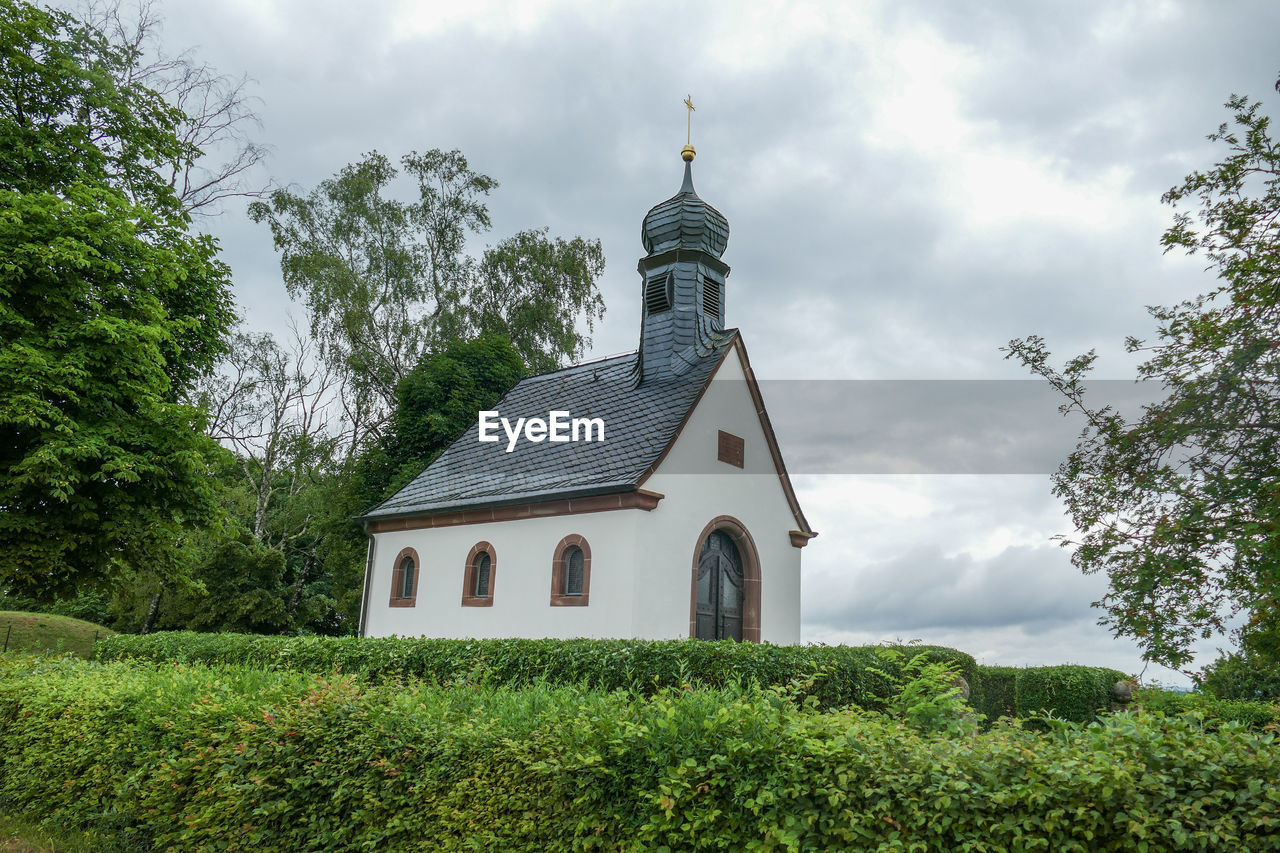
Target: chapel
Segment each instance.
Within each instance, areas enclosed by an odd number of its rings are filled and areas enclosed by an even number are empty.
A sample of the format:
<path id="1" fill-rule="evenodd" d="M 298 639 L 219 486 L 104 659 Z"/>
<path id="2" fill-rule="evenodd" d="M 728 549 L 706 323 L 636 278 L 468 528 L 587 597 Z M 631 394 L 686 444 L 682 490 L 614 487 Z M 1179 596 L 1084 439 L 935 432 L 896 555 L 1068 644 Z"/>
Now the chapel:
<path id="1" fill-rule="evenodd" d="M 520 380 L 497 404 L 494 412 L 511 423 L 534 418 L 595 425 L 539 440 L 488 440 L 480 418 L 412 482 L 360 518 L 370 536 L 360 621 L 361 636 L 700 639 L 799 643 L 801 551 L 814 536 L 796 498 L 739 330 L 726 327 L 729 221 L 693 190 L 693 146 L 685 145 L 683 183 L 675 195 L 652 208 L 642 220 L 643 257 L 639 260 L 641 324 L 638 350 Z"/>

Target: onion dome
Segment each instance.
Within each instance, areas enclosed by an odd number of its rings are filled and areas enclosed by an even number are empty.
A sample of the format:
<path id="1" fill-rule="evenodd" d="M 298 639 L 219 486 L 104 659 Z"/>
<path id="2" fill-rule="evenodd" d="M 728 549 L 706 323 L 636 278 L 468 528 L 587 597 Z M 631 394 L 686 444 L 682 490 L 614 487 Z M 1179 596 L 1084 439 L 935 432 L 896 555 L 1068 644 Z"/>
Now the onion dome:
<path id="1" fill-rule="evenodd" d="M 719 259 L 726 249 L 730 230 L 726 217 L 699 197 L 694 191 L 691 173 L 693 146 L 686 146 L 682 154 L 686 164 L 682 187 L 676 195 L 652 208 L 643 219 L 642 240 L 645 250 L 651 255 L 674 249 L 694 249 L 704 251 Z"/>

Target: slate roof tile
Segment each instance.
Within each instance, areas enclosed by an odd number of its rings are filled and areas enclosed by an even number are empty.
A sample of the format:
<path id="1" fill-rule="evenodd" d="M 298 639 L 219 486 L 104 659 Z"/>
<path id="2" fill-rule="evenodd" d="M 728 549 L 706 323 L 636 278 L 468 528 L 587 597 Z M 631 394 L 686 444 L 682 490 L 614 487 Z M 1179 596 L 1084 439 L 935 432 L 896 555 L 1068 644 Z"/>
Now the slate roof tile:
<path id="1" fill-rule="evenodd" d="M 572 418 L 601 418 L 605 426 L 604 442 L 532 443 L 521 437 L 511 452 L 507 452 L 508 440 L 500 427 L 498 443 L 479 442 L 476 422 L 408 485 L 362 517 L 368 519 L 422 514 L 635 489 L 643 475 L 661 456 L 737 332 L 727 329 L 716 345 L 679 376 L 667 374 L 634 387 L 635 353 L 594 361 L 522 380 L 501 399 L 495 409 L 514 426 L 519 418 L 548 418 L 550 410 L 567 411 Z"/>

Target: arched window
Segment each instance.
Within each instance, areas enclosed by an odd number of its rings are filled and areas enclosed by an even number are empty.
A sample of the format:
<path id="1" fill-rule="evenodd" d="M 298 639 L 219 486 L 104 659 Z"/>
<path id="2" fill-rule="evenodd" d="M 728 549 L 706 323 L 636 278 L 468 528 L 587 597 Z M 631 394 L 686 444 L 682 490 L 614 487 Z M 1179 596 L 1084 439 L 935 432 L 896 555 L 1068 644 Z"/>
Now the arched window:
<path id="1" fill-rule="evenodd" d="M 566 549 L 564 558 L 566 565 L 563 595 L 583 595 L 584 566 L 584 555 L 582 549 L 576 546 L 572 546 Z"/>
<path id="2" fill-rule="evenodd" d="M 405 548 L 397 556 L 393 565 L 389 605 L 393 607 L 411 607 L 416 605 L 416 594 L 420 572 L 420 564 L 416 551 L 411 548 Z"/>
<path id="3" fill-rule="evenodd" d="M 474 593 L 475 597 L 481 598 L 489 596 L 490 584 L 491 556 L 487 553 L 481 553 L 477 559 L 476 568 L 476 575 L 474 587 Z"/>
<path id="4" fill-rule="evenodd" d="M 586 606 L 589 600 L 591 565 L 591 554 L 589 545 L 582 536 L 574 534 L 563 538 L 554 551 L 552 570 L 552 583 L 550 605 L 555 606 Z"/>
<path id="5" fill-rule="evenodd" d="M 462 599 L 462 606 L 493 606 L 496 575 L 496 552 L 493 546 L 485 540 L 474 545 L 467 557 L 465 566 Z"/>

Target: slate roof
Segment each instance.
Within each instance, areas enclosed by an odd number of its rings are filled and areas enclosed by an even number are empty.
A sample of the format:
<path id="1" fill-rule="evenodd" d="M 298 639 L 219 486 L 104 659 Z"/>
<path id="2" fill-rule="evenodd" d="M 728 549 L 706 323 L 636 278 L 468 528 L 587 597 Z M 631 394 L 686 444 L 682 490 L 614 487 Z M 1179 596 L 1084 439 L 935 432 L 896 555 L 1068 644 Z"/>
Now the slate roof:
<path id="1" fill-rule="evenodd" d="M 494 408 L 514 425 L 518 417 L 547 417 L 551 410 L 565 410 L 574 418 L 601 418 L 606 426 L 604 442 L 531 443 L 522 436 L 512 451 L 506 452 L 508 441 L 499 427 L 500 442 L 484 444 L 478 440 L 478 424 L 474 424 L 422 473 L 392 497 L 362 517 L 370 520 L 632 490 L 665 451 L 738 331 L 730 329 L 718 334 L 715 345 L 678 376 L 667 374 L 635 386 L 635 353 L 600 360 L 521 380 Z"/>

